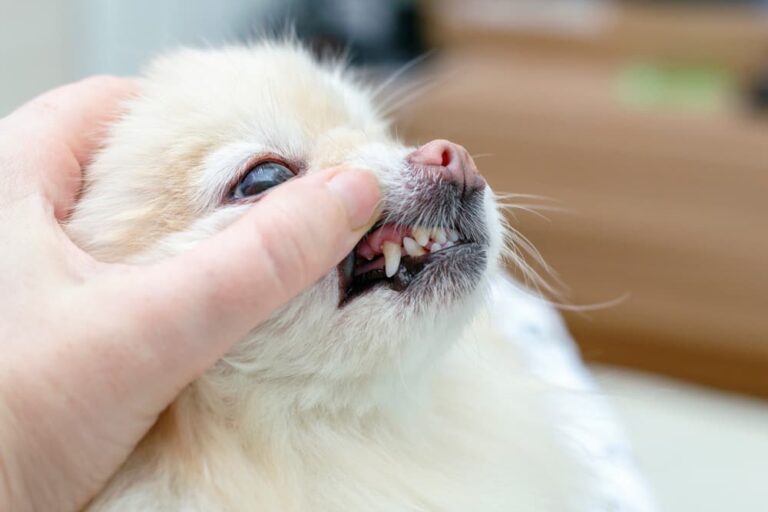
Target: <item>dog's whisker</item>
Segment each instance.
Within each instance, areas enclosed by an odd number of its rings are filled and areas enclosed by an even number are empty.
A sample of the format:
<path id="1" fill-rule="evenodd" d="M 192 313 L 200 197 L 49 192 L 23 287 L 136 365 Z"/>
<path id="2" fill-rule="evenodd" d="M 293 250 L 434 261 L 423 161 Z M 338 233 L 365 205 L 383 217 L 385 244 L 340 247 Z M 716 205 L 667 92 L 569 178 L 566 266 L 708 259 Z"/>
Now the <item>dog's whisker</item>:
<path id="1" fill-rule="evenodd" d="M 413 58 L 401 66 L 379 85 L 371 91 L 371 96 L 374 102 L 381 100 L 381 95 L 399 79 L 417 66 L 423 63 L 429 58 L 435 54 L 433 49 Z"/>
<path id="2" fill-rule="evenodd" d="M 392 97 L 383 101 L 379 111 L 382 116 L 388 117 L 395 113 L 405 106 L 411 103 L 424 95 L 428 92 L 435 89 L 438 85 L 426 80 L 421 82 L 409 85 Z"/>

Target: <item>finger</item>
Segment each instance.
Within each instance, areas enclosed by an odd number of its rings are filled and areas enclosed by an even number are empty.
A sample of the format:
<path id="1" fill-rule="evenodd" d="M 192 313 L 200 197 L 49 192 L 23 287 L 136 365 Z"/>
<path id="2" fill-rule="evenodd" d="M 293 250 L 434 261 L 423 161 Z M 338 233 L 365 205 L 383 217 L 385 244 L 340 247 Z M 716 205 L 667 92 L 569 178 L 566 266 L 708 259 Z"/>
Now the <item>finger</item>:
<path id="1" fill-rule="evenodd" d="M 348 254 L 373 222 L 380 195 L 376 178 L 369 172 L 336 168 L 295 180 L 276 189 L 253 207 L 232 226 L 186 253 L 151 267 L 140 269 L 138 276 L 132 276 L 133 290 L 128 295 L 130 302 L 142 304 L 155 328 L 157 340 L 179 339 L 175 346 L 158 346 L 160 362 L 164 361 L 178 370 L 177 378 L 190 380 L 221 357 L 232 344 L 296 295 L 326 274 Z M 173 332 L 162 332 L 165 325 Z"/>
<path id="2" fill-rule="evenodd" d="M 18 189 L 9 193 L 24 194 L 33 191 L 41 192 L 54 207 L 57 217 L 65 216 L 73 204 L 80 187 L 82 168 L 94 152 L 105 135 L 109 121 L 113 120 L 120 112 L 120 104 L 138 91 L 138 82 L 131 79 L 104 76 L 90 78 L 52 90 L 28 102 L 2 121 L 0 125 L 0 138 L 2 142 L 3 172 L 15 175 L 9 181 Z"/>
<path id="3" fill-rule="evenodd" d="M 9 127 L 18 128 L 43 137 L 62 141 L 81 165 L 86 163 L 105 133 L 107 123 L 119 113 L 119 106 L 122 101 L 138 92 L 138 82 L 134 79 L 109 76 L 93 76 L 46 92 L 23 105 L 8 117 Z"/>

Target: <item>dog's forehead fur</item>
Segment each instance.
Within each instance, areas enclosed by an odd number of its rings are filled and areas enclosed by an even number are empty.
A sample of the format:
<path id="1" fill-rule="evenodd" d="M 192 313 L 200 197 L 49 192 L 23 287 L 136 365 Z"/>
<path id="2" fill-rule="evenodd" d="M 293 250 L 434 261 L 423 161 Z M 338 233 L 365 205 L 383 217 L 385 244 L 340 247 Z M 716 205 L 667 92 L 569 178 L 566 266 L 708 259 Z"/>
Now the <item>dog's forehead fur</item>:
<path id="1" fill-rule="evenodd" d="M 160 109 L 153 114 L 165 116 L 166 123 L 174 126 L 179 115 L 185 117 L 178 129 L 200 129 L 221 134 L 227 138 L 255 138 L 264 143 L 272 143 L 278 148 L 289 140 L 293 144 L 301 142 L 309 143 L 333 128 L 343 127 L 364 131 L 382 132 L 383 126 L 364 89 L 354 82 L 341 62 L 319 63 L 304 50 L 290 45 L 263 44 L 252 48 L 237 47 L 216 52 L 187 51 L 157 60 L 149 69 L 146 95 L 163 98 L 151 108 Z"/>
<path id="2" fill-rule="evenodd" d="M 182 231 L 218 202 L 219 195 L 248 157 L 258 153 L 269 153 L 300 162 L 310 170 L 341 163 L 361 144 L 388 140 L 388 127 L 375 110 L 365 89 L 356 83 L 340 62 L 319 63 L 296 45 L 267 43 L 252 47 L 235 47 L 215 52 L 188 50 L 157 59 L 149 68 L 139 97 L 129 101 L 127 114 L 111 128 L 111 138 L 87 171 L 85 193 L 89 198 L 73 216 L 70 228 L 73 238 L 96 257 L 106 261 L 122 261 L 169 234 Z M 98 229 L 80 220 L 99 218 Z M 99 232 L 98 241 L 87 235 Z"/>

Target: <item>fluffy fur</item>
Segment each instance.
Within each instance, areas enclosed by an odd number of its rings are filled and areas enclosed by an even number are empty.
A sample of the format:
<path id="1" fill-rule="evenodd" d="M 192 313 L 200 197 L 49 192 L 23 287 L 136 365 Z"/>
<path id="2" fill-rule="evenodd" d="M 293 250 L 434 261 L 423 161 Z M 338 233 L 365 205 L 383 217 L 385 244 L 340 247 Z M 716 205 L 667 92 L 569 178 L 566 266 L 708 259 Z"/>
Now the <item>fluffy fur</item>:
<path id="1" fill-rule="evenodd" d="M 533 511 L 587 510 L 584 488 L 572 463 L 562 454 L 537 398 L 542 388 L 522 375 L 512 346 L 496 336 L 482 314 L 488 283 L 499 276 L 497 262 L 502 246 L 502 228 L 491 190 L 486 189 L 469 230 L 483 230 L 488 245 L 474 277 L 455 272 L 446 279 L 420 283 L 414 292 L 400 293 L 382 286 L 339 308 L 339 275 L 335 270 L 252 332 L 215 366 L 180 395 L 87 510 L 94 512 L 169 511 Z M 336 63 L 318 63 L 295 45 L 265 43 L 254 47 L 180 52 L 156 61 L 145 77 L 141 97 L 131 102 L 126 115 L 113 126 L 109 141 L 86 172 L 87 187 L 66 228 L 76 243 L 102 261 L 149 262 L 177 253 L 231 223 L 246 206 L 222 202 L 222 197 L 253 154 L 275 154 L 309 171 L 347 162 L 374 170 L 383 185 L 385 206 L 394 221 L 431 224 L 450 214 L 436 199 L 432 208 L 415 207 L 426 184 L 416 181 L 404 158 L 412 150 L 393 138 L 366 91 Z"/>

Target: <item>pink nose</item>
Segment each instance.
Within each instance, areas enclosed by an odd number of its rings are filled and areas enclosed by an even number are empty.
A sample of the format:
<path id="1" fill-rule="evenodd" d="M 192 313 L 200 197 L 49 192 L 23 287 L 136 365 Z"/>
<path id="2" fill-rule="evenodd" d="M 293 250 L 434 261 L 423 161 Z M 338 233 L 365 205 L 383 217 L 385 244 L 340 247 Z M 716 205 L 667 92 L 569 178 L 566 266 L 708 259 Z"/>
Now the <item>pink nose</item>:
<path id="1" fill-rule="evenodd" d="M 479 172 L 472 158 L 464 147 L 446 140 L 438 139 L 423 145 L 408 156 L 408 160 L 415 170 L 425 170 L 429 171 L 436 170 L 441 178 L 448 182 L 455 184 L 464 198 L 473 193 L 484 189 L 486 185 L 485 180 Z"/>

